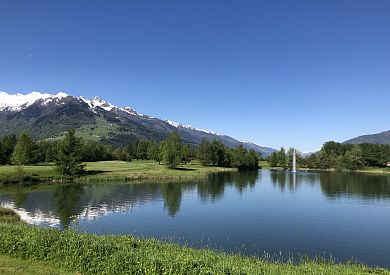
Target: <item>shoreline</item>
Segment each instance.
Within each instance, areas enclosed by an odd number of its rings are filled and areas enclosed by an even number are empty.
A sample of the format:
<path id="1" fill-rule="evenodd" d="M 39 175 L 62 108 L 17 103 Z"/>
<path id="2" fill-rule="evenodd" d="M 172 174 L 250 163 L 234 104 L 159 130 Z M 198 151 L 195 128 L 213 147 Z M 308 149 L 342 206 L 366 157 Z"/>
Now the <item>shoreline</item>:
<path id="1" fill-rule="evenodd" d="M 298 168 L 297 171 L 310 172 L 326 172 L 345 173 L 358 173 L 377 174 L 390 174 L 390 168 L 372 168 L 362 170 L 350 171 L 338 171 L 334 169 L 325 169 L 305 168 Z M 281 167 L 264 167 L 263 165 L 263 169 L 275 170 L 282 171 L 288 171 L 290 170 L 285 170 Z"/>
<path id="2" fill-rule="evenodd" d="M 117 161 L 106 161 L 102 162 L 93 162 L 87 163 L 86 170 L 83 176 L 72 179 L 63 179 L 56 173 L 54 164 L 49 164 L 29 166 L 22 166 L 24 173 L 21 178 L 16 173 L 16 166 L 0 166 L 0 186 L 7 186 L 21 184 L 52 184 L 77 183 L 81 184 L 95 182 L 139 182 L 151 180 L 172 180 L 177 181 L 206 178 L 211 174 L 223 172 L 234 172 L 239 171 L 235 168 L 229 168 L 209 166 L 204 167 L 196 163 L 190 163 L 185 165 L 181 165 L 178 169 L 167 169 L 164 165 L 149 161 L 135 161 L 131 162 Z"/>
<path id="3" fill-rule="evenodd" d="M 108 235 L 102 236 L 86 233 L 81 233 L 70 230 L 60 230 L 49 228 L 40 228 L 36 226 L 30 226 L 21 221 L 18 215 L 11 211 L 0 207 L 0 262 L 4 259 L 8 262 L 16 261 L 20 267 L 20 261 L 43 265 L 54 269 L 59 268 L 74 274 L 82 273 L 87 274 L 105 273 L 112 274 L 124 273 L 129 274 L 197 274 L 201 273 L 214 274 L 301 274 L 305 273 L 316 274 L 390 274 L 388 269 L 376 267 L 371 267 L 357 263 L 338 263 L 327 259 L 310 260 L 303 258 L 299 263 L 275 261 L 270 258 L 259 258 L 215 251 L 208 249 L 197 249 L 151 238 L 143 239 L 137 238 L 130 235 Z"/>

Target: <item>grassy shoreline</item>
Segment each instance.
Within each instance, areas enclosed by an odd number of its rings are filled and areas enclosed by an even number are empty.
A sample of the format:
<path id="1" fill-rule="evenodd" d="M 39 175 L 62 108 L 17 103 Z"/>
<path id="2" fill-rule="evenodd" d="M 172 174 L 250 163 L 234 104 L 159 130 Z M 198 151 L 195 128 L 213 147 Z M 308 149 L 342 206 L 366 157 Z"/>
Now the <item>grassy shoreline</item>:
<path id="1" fill-rule="evenodd" d="M 233 168 L 211 167 L 204 167 L 197 163 L 190 163 L 185 165 L 181 165 L 178 169 L 169 169 L 165 166 L 152 161 L 134 161 L 130 162 L 120 161 L 102 161 L 100 162 L 90 162 L 86 163 L 86 170 L 83 176 L 74 179 L 73 181 L 81 183 L 119 181 L 124 182 L 131 181 L 154 180 L 182 180 L 199 178 L 203 178 L 212 173 L 232 171 L 238 171 Z M 10 184 L 23 182 L 50 183 L 64 182 L 55 169 L 54 164 L 45 164 L 30 166 L 22 166 L 22 175 L 18 174 L 17 166 L 0 166 L 0 184 Z"/>
<path id="2" fill-rule="evenodd" d="M 268 260 L 229 254 L 205 249 L 194 249 L 154 239 L 140 239 L 129 236 L 117 236 L 113 235 L 103 236 L 75 232 L 70 230 L 62 231 L 49 228 L 39 228 L 35 226 L 31 226 L 19 221 L 17 214 L 9 210 L 0 210 L 0 263 L 5 262 L 8 269 L 13 270 L 20 268 L 20 265 L 28 265 L 30 274 L 39 274 L 41 266 L 45 266 L 49 271 L 59 269 L 66 273 L 103 274 L 390 274 L 389 270 L 378 268 L 372 268 L 358 264 L 339 264 L 327 261 L 317 261 L 304 260 L 299 264 L 275 262 Z"/>
<path id="3" fill-rule="evenodd" d="M 367 167 L 361 170 L 351 171 L 341 171 L 341 172 L 360 173 L 364 173 L 383 174 L 390 174 L 390 167 Z M 322 169 L 308 168 L 298 168 L 298 171 L 302 171 L 325 172 L 340 172 L 332 169 L 326 169 L 320 170 Z M 284 169 L 281 167 L 273 167 L 269 166 L 268 162 L 264 161 L 260 162 L 262 168 L 277 170 L 283 171 Z"/>
<path id="4" fill-rule="evenodd" d="M 182 165 L 177 169 L 168 169 L 165 165 L 161 165 L 153 161 L 134 161 L 130 162 L 120 161 L 101 161 L 99 162 L 90 162 L 86 163 L 86 170 L 83 176 L 74 179 L 73 182 L 80 183 L 103 182 L 129 182 L 149 180 L 186 180 L 204 178 L 213 173 L 239 171 L 235 168 L 227 168 L 210 166 L 205 167 L 195 162 Z M 23 183 L 59 183 L 68 182 L 67 180 L 63 180 L 56 170 L 54 164 L 49 163 L 31 166 L 23 166 L 18 170 L 18 166 L 0 166 L 0 185 Z M 390 168 L 367 168 L 367 169 L 351 172 L 356 173 L 390 174 Z M 260 162 L 261 167 L 266 169 L 283 170 L 281 167 L 270 167 L 267 162 Z M 317 169 L 301 168 L 300 171 L 321 171 Z M 333 170 L 322 170 L 331 172 Z"/>

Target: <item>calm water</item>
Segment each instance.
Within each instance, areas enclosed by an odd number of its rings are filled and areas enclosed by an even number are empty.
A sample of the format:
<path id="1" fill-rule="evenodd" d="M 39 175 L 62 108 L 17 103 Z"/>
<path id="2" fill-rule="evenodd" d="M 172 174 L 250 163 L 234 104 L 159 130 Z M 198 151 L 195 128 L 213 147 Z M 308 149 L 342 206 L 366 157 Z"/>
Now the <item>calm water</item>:
<path id="1" fill-rule="evenodd" d="M 289 173 L 266 170 L 249 172 L 231 173 L 213 175 L 208 179 L 182 183 L 102 184 L 78 186 L 74 185 L 11 189 L 0 189 L 0 203 L 18 210 L 24 220 L 42 226 L 67 227 L 99 234 L 118 234 L 129 233 L 139 236 L 165 238 L 197 247 L 207 246 L 218 249 L 262 256 L 266 253 L 288 257 L 292 255 L 298 258 L 302 253 L 312 257 L 318 256 L 333 257 L 342 262 L 352 258 L 365 263 L 390 268 L 390 175 L 371 175 L 340 173 L 299 173 L 295 175 Z"/>

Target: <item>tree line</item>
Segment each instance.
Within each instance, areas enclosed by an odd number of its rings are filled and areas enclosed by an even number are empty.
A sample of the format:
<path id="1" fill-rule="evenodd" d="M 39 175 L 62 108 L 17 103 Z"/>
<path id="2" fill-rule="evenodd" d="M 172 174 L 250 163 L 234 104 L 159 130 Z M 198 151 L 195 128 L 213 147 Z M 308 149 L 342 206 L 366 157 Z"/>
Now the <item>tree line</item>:
<path id="1" fill-rule="evenodd" d="M 258 167 L 260 155 L 252 150 L 249 151 L 241 145 L 235 148 L 229 148 L 221 142 L 216 140 L 211 141 L 204 139 L 199 146 L 192 146 L 184 144 L 179 134 L 176 132 L 171 133 L 167 138 L 159 143 L 151 140 L 137 140 L 133 142 L 129 142 L 125 147 L 114 147 L 94 141 L 86 140 L 76 136 L 75 130 L 69 130 L 63 139 L 59 140 L 53 140 L 33 141 L 31 137 L 26 133 L 21 133 L 18 138 L 15 134 L 7 135 L 0 140 L 0 165 L 29 165 L 46 162 L 55 162 L 60 173 L 64 175 L 76 175 L 81 173 L 84 169 L 83 162 L 115 160 L 131 161 L 134 160 L 153 160 L 159 163 L 163 162 L 167 167 L 173 169 L 194 159 L 198 159 L 202 165 L 207 166 L 211 165 L 216 166 L 246 168 Z"/>
<path id="2" fill-rule="evenodd" d="M 297 152 L 297 165 L 302 168 L 323 169 L 323 170 L 330 169 L 341 171 L 354 171 L 368 167 L 385 167 L 390 161 L 390 145 L 365 143 L 361 144 L 344 144 L 332 141 L 329 141 L 324 144 L 320 151 L 311 154 L 305 157 L 303 157 L 301 153 Z M 290 148 L 287 153 L 283 147 L 279 151 L 272 153 L 267 159 L 271 167 L 281 167 L 285 169 L 291 169 L 292 163 L 292 157 L 293 149 Z"/>

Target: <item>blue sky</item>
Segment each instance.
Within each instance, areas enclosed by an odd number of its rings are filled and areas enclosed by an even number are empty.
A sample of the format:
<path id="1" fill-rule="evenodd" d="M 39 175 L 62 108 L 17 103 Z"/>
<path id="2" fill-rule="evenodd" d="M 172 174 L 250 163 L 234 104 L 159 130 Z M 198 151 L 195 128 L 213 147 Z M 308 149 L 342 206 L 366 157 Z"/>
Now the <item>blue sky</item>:
<path id="1" fill-rule="evenodd" d="M 276 148 L 293 146 L 305 151 L 318 149 L 327 140 L 343 141 L 358 135 L 390 130 L 390 1 L 329 0 L 319 1 L 208 1 L 2 1 L 0 5 L 0 90 L 8 93 L 38 91 L 51 92 L 66 91 L 74 95 L 92 96 L 97 95 L 117 105 L 128 105 L 145 114 L 223 133 Z"/>

